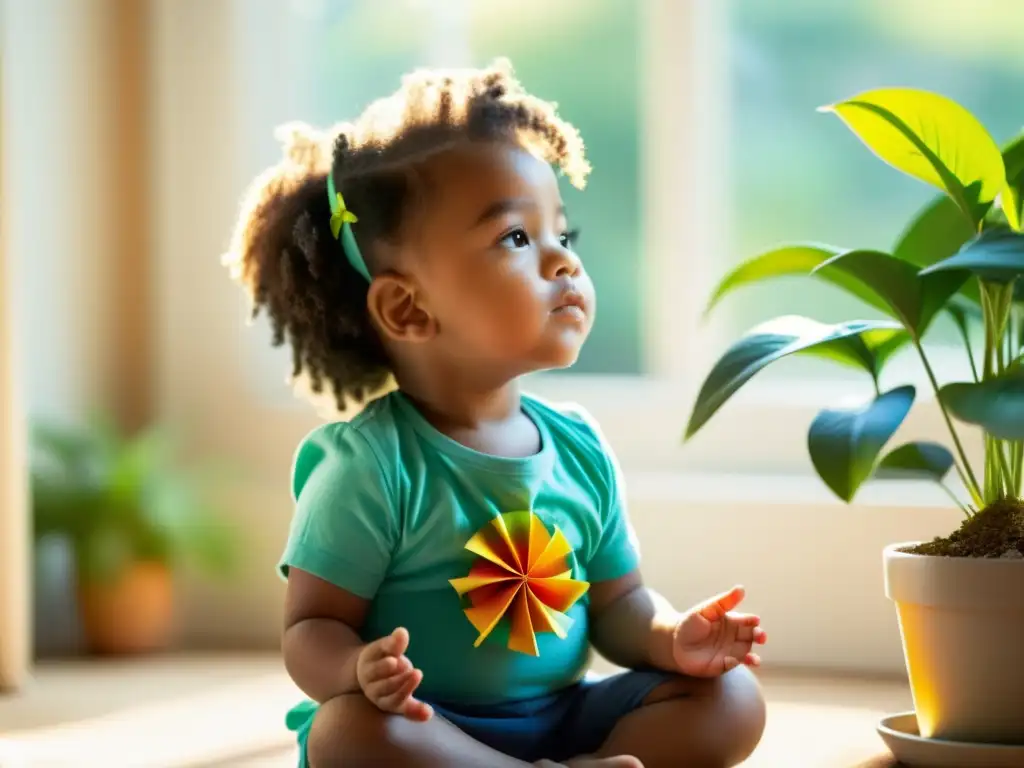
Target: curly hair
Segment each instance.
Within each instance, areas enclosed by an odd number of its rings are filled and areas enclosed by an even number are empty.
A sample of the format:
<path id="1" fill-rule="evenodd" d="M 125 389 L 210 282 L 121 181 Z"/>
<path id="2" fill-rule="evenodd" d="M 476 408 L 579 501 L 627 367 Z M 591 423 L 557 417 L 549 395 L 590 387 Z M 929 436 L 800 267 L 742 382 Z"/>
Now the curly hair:
<path id="1" fill-rule="evenodd" d="M 527 94 L 503 58 L 484 69 L 442 70 L 419 69 L 404 76 L 398 91 L 371 104 L 357 120 L 322 132 L 302 123 L 289 123 L 276 131 L 284 149 L 282 160 L 259 176 L 249 188 L 224 262 L 252 299 L 252 319 L 265 310 L 272 324 L 274 346 L 291 345 L 293 381 L 304 379 L 316 395 L 329 385 L 339 411 L 361 403 L 388 388 L 392 379 L 388 357 L 367 313 L 367 282 L 351 267 L 332 235 L 326 181 L 329 172 L 349 207 L 360 215 L 353 232 L 372 272 L 375 244 L 399 241 L 403 223 L 418 199 L 416 164 L 465 140 L 513 140 L 561 170 L 575 186 L 582 188 L 590 169 L 578 131 L 557 115 L 556 105 Z"/>

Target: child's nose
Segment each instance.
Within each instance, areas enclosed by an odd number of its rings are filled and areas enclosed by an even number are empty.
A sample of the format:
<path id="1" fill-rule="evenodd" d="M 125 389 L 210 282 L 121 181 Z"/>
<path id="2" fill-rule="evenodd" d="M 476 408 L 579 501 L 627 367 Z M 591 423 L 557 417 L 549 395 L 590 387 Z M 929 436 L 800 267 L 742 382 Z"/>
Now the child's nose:
<path id="1" fill-rule="evenodd" d="M 573 251 L 558 244 L 545 250 L 545 277 L 556 279 L 560 277 L 574 277 L 581 271 L 582 267 L 580 259 Z"/>

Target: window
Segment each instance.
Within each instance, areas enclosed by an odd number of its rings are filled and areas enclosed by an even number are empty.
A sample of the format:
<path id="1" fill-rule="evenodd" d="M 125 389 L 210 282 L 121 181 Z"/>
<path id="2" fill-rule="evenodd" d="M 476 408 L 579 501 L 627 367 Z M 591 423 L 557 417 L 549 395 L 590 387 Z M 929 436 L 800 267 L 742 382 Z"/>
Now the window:
<path id="1" fill-rule="evenodd" d="M 593 336 L 576 369 L 535 379 L 540 393 L 579 400 L 597 416 L 628 467 L 807 472 L 805 428 L 819 408 L 868 393 L 870 387 L 849 371 L 808 359 L 785 361 L 745 388 L 686 451 L 678 443 L 697 387 L 715 358 L 740 332 L 776 314 L 800 313 L 825 321 L 874 317 L 870 310 L 832 288 L 806 280 L 783 280 L 733 296 L 707 324 L 700 317 L 711 286 L 731 265 L 784 240 L 817 240 L 845 246 L 890 248 L 910 215 L 935 193 L 877 161 L 836 118 L 815 112 L 817 107 L 874 87 L 900 84 L 938 90 L 972 109 L 1001 143 L 1015 135 L 1024 119 L 1011 95 L 1024 90 L 1024 52 L 1013 32 L 1013 0 L 989 0 L 981 14 L 974 0 L 821 3 L 811 0 L 460 0 L 233 0 L 244 128 L 239 144 L 247 177 L 277 158 L 272 127 L 295 118 L 322 125 L 357 114 L 369 100 L 394 90 L 401 74 L 416 65 L 482 64 L 499 55 L 509 57 L 528 88 L 559 103 L 562 113 L 581 128 L 595 169 L 586 192 L 565 191 L 571 212 L 584 231 L 580 247 L 600 293 L 600 312 Z M 268 333 L 245 333 L 253 382 L 277 404 L 293 402 L 279 382 L 290 367 L 286 350 L 267 352 Z M 908 356 L 892 365 L 892 376 L 922 382 L 915 359 Z M 939 419 L 922 403 L 921 432 L 942 435 Z M 940 371 L 960 376 L 964 361 L 941 353 Z M 936 323 L 932 346 L 952 339 L 952 329 Z"/>

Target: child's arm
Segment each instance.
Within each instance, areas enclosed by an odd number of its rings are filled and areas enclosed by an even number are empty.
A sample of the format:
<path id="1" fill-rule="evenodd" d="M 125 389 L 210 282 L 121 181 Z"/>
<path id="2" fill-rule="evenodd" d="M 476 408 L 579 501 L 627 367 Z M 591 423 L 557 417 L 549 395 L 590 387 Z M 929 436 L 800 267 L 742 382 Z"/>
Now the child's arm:
<path id="1" fill-rule="evenodd" d="M 282 647 L 286 667 L 297 686 L 318 703 L 361 692 L 382 710 L 418 719 L 429 717 L 429 708 L 411 697 L 423 677 L 405 655 L 409 640 L 406 630 L 400 629 L 364 645 L 360 635 L 372 601 L 387 573 L 397 540 L 396 500 L 386 470 L 366 436 L 348 424 L 339 422 L 319 428 L 303 441 L 295 456 L 292 477 L 296 509 L 279 570 L 287 580 L 284 633 Z"/>
<path id="2" fill-rule="evenodd" d="M 639 545 L 627 518 L 625 489 L 621 469 L 596 426 L 592 424 L 603 453 L 604 502 L 601 506 L 601 536 L 586 565 L 590 579 L 589 610 L 591 641 L 595 648 L 610 661 L 624 667 L 651 667 L 694 676 L 708 677 L 721 674 L 740 664 L 758 665 L 761 659 L 750 651 L 753 644 L 763 644 L 767 638 L 757 616 L 730 613 L 744 598 L 744 591 L 738 587 L 701 603 L 684 612 L 677 611 L 665 598 L 644 585 L 639 569 L 640 558 Z"/>
<path id="3" fill-rule="evenodd" d="M 756 666 L 760 663 L 759 655 L 751 652 L 753 645 L 766 643 L 767 637 L 756 615 L 730 613 L 744 597 L 743 589 L 738 587 L 701 603 L 685 612 L 675 611 L 666 599 L 643 585 L 638 570 L 620 578 L 593 584 L 590 589 L 591 639 L 596 649 L 612 663 L 631 668 L 646 666 L 701 677 L 717 676 L 741 664 Z"/>
<path id="4" fill-rule="evenodd" d="M 364 645 L 358 634 L 369 607 L 368 601 L 297 568 L 292 568 L 289 572 L 285 606 L 285 628 L 282 644 L 285 666 L 297 686 L 312 699 L 321 703 L 337 696 L 361 691 L 356 672 L 356 660 Z"/>
<path id="5" fill-rule="evenodd" d="M 318 704 L 346 694 L 363 693 L 381 710 L 404 715 L 415 720 L 425 720 L 431 716 L 431 707 L 411 697 L 422 679 L 422 673 L 414 668 L 404 653 L 408 645 L 408 633 L 402 629 L 368 644 L 363 642 L 358 634 L 371 602 L 294 567 L 289 574 L 285 610 L 285 630 L 282 643 L 285 666 L 296 685 Z"/>
<path id="6" fill-rule="evenodd" d="M 644 585 L 639 570 L 634 570 L 619 578 L 593 583 L 590 588 L 591 641 L 598 652 L 613 663 L 626 668 L 648 667 L 676 671 L 673 650 L 673 634 L 682 616 L 666 599 Z"/>

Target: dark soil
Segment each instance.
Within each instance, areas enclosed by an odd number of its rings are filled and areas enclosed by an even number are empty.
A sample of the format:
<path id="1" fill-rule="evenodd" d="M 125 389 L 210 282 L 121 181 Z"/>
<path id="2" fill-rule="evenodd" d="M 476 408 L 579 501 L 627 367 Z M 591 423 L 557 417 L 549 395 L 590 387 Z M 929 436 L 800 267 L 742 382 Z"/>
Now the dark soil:
<path id="1" fill-rule="evenodd" d="M 939 538 L 904 550 L 912 554 L 953 557 L 1000 558 L 1024 558 L 1024 501 L 1014 500 L 1001 500 L 994 503 L 965 521 L 959 530 L 947 537 Z"/>

